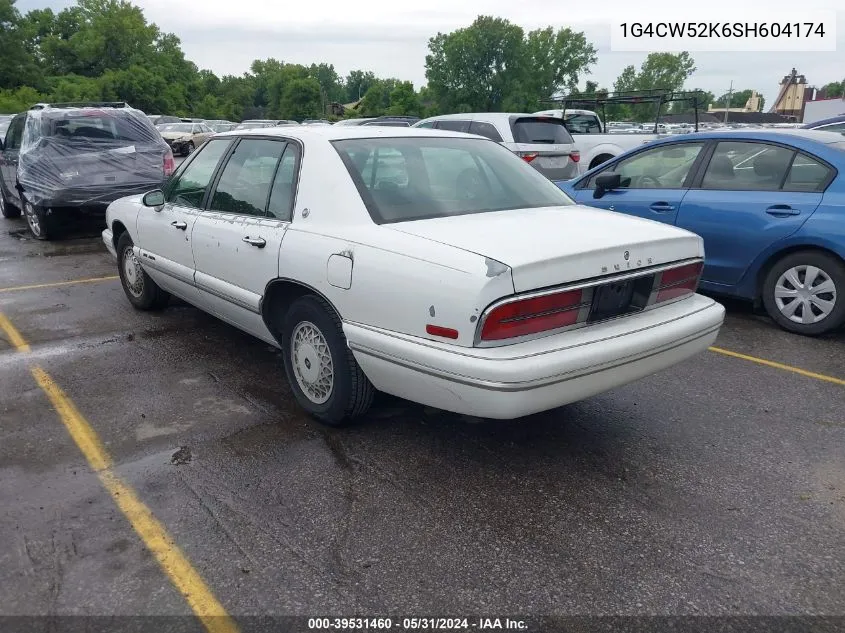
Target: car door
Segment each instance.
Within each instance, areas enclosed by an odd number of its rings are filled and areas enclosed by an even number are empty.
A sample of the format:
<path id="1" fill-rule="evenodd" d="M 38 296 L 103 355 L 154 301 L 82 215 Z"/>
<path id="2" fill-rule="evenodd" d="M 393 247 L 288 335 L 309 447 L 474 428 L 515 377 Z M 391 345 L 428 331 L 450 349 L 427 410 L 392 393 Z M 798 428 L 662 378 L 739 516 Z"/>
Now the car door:
<path id="1" fill-rule="evenodd" d="M 687 191 L 686 186 L 702 153 L 705 143 L 701 141 L 688 141 L 679 143 L 665 144 L 642 150 L 632 155 L 618 159 L 594 174 L 580 184 L 574 193 L 576 201 L 583 204 L 671 224 L 675 223 L 678 210 Z M 597 177 L 609 173 L 618 173 L 621 177 L 621 186 L 615 190 L 600 192 L 600 197 L 595 198 L 595 181 Z"/>
<path id="2" fill-rule="evenodd" d="M 6 132 L 2 152 L 0 152 L 0 176 L 2 180 L 3 190 L 7 200 L 18 206 L 20 205 L 20 196 L 16 187 L 19 156 L 25 121 L 27 114 L 19 114 L 13 118 Z"/>
<path id="3" fill-rule="evenodd" d="M 215 139 L 193 154 L 174 175 L 164 188 L 165 204 L 159 208 L 144 208 L 138 213 L 136 246 L 142 263 L 149 273 L 160 286 L 180 296 L 192 295 L 194 284 L 194 260 L 191 246 L 193 229 L 197 216 L 203 207 L 214 176 L 223 157 L 232 145 L 234 139 Z"/>
<path id="4" fill-rule="evenodd" d="M 740 281 L 746 270 L 758 255 L 773 244 L 797 231 L 819 205 L 832 172 L 822 161 L 784 145 L 751 141 L 720 140 L 716 145 L 707 165 L 683 200 L 678 215 L 677 225 L 701 235 L 704 239 L 706 258 L 702 279 L 713 284 L 732 285 Z"/>
<path id="5" fill-rule="evenodd" d="M 222 318 L 262 338 L 269 336 L 260 316 L 261 299 L 268 283 L 278 276 L 279 254 L 282 239 L 291 218 L 290 212 L 295 184 L 294 176 L 299 158 L 299 146 L 282 138 L 241 138 L 221 170 L 206 208 L 199 216 L 194 228 L 193 249 L 196 268 L 195 279 L 198 288 L 205 293 L 211 309 Z"/>

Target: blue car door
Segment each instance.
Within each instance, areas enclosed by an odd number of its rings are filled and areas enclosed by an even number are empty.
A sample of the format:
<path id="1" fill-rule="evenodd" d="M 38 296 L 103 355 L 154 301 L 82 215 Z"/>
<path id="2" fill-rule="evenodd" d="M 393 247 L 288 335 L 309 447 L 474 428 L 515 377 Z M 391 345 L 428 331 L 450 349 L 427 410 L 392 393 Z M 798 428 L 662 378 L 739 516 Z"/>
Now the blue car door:
<path id="1" fill-rule="evenodd" d="M 619 159 L 592 175 L 581 189 L 575 189 L 576 201 L 583 204 L 671 224 L 675 223 L 678 210 L 686 192 L 685 185 L 689 174 L 704 146 L 704 141 L 687 141 L 646 148 L 632 155 Z M 598 198 L 594 197 L 596 177 L 609 173 L 618 173 L 623 178 L 620 188 L 605 192 Z"/>
<path id="2" fill-rule="evenodd" d="M 797 153 L 792 147 L 756 141 L 735 141 L 719 140 L 706 168 L 683 199 L 678 215 L 677 225 L 703 236 L 706 258 L 702 279 L 715 291 L 720 286 L 732 286 L 740 281 L 748 268 L 762 251 L 798 230 L 819 205 L 831 172 L 827 166 L 807 154 Z"/>

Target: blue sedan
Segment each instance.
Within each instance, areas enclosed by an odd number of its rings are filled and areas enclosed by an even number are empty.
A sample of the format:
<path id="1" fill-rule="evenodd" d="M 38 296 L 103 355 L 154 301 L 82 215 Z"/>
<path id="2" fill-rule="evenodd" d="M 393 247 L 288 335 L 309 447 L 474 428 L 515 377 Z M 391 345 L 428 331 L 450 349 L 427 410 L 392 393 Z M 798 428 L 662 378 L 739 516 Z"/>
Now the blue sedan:
<path id="1" fill-rule="evenodd" d="M 681 135 L 650 142 L 621 155 L 575 179 L 556 183 L 579 203 L 676 225 L 703 236 L 706 256 L 700 288 L 708 292 L 761 302 L 770 316 L 785 330 L 815 336 L 838 328 L 845 323 L 845 140 L 840 133 L 806 130 L 754 131 L 739 130 Z"/>

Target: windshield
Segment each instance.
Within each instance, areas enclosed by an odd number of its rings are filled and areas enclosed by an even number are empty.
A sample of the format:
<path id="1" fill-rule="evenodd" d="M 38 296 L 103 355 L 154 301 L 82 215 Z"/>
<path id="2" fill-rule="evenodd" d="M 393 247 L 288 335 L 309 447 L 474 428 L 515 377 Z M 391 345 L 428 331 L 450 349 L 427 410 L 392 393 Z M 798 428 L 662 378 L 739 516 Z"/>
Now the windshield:
<path id="1" fill-rule="evenodd" d="M 180 123 L 173 123 L 169 124 L 158 125 L 158 129 L 162 132 L 174 132 L 191 133 L 193 126 L 192 124 Z"/>
<path id="2" fill-rule="evenodd" d="M 466 214 L 575 204 L 557 186 L 501 145 L 486 139 L 436 138 L 416 138 L 349 139 L 333 141 L 374 221 L 378 224 L 435 218 Z"/>
<path id="3" fill-rule="evenodd" d="M 572 144 L 573 140 L 563 123 L 560 119 L 546 118 L 521 118 L 510 122 L 515 142 L 526 144 Z"/>

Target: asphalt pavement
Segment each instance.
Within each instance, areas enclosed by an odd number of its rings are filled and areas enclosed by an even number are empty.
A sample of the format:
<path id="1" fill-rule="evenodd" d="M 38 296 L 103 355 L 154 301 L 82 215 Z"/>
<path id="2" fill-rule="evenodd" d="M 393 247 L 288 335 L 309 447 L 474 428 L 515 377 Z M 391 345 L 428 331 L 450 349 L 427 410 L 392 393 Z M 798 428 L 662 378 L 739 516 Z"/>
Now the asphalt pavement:
<path id="1" fill-rule="evenodd" d="M 137 313 L 122 294 L 115 264 L 94 234 L 45 243 L 29 240 L 21 220 L 0 222 L 0 346 L 0 615 L 191 615 L 204 591 L 231 615 L 564 614 L 845 615 L 845 333 L 812 340 L 783 332 L 745 305 L 732 303 L 717 347 L 664 372 L 579 403 L 516 421 L 479 421 L 380 395 L 368 417 L 349 429 L 325 429 L 302 413 L 293 400 L 277 350 L 181 302 L 159 313 Z"/>

